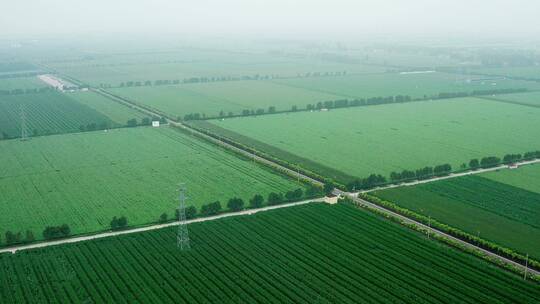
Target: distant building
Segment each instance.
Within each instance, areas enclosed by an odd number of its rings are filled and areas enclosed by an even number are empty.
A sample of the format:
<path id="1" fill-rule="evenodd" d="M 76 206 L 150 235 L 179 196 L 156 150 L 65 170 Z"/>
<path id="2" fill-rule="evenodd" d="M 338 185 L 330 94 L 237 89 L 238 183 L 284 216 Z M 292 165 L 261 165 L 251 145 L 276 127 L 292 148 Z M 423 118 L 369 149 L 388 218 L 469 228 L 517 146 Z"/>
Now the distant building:
<path id="1" fill-rule="evenodd" d="M 160 127 L 160 121 L 152 121 L 152 127 Z"/>

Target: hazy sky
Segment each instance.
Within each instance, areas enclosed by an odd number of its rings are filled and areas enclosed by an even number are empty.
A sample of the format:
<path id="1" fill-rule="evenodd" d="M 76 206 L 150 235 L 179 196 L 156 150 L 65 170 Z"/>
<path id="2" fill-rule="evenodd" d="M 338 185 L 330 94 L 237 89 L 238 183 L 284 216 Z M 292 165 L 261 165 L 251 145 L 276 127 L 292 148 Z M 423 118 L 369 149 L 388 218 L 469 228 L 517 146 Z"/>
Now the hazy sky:
<path id="1" fill-rule="evenodd" d="M 81 33 L 91 33 L 164 32 L 224 34 L 251 34 L 272 36 L 363 35 L 400 33 L 423 34 L 442 33 L 474 35 L 478 34 L 505 35 L 518 33 L 524 36 L 540 33 L 540 0 L 331 0 L 327 1 L 309 0 L 126 0 L 2 0 L 2 11 L 0 19 L 0 36 Z"/>

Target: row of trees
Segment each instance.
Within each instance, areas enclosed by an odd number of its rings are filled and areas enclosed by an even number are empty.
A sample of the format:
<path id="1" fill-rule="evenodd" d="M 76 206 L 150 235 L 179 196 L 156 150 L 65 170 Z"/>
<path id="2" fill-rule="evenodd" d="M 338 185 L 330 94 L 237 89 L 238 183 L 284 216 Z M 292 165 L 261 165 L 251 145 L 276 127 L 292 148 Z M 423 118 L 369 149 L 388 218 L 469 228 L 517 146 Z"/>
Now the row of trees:
<path id="1" fill-rule="evenodd" d="M 161 119 L 156 117 L 152 118 L 148 117 L 144 117 L 139 121 L 135 118 L 130 119 L 126 122 L 125 127 L 147 126 L 151 125 L 153 120 L 159 120 L 161 124 L 166 123 L 166 119 L 162 117 Z M 90 123 L 86 125 L 80 125 L 79 128 L 80 132 L 89 131 L 104 130 L 116 127 L 110 122 L 105 121 L 100 123 Z"/>
<path id="2" fill-rule="evenodd" d="M 149 80 L 143 81 L 129 81 L 120 83 L 120 87 L 129 87 L 152 86 L 173 85 L 177 85 L 182 83 L 186 84 L 193 83 L 201 83 L 214 82 L 229 81 L 252 80 L 267 80 L 271 79 L 280 78 L 280 75 L 261 75 L 257 74 L 251 76 L 247 75 L 243 76 L 233 76 L 211 77 L 193 77 L 185 78 L 181 80 L 177 79 L 171 80 L 157 80 L 153 81 Z M 101 87 L 105 87 L 106 85 L 102 83 Z"/>
<path id="3" fill-rule="evenodd" d="M 531 151 L 523 154 L 506 154 L 502 159 L 498 157 L 494 156 L 490 156 L 479 159 L 471 159 L 469 162 L 469 168 L 474 169 L 494 167 L 501 164 L 511 164 L 519 161 L 537 159 L 535 158 L 540 158 L 540 151 Z"/>
<path id="4" fill-rule="evenodd" d="M 29 230 L 27 230 L 23 239 L 22 234 L 23 233 L 19 232 L 15 233 L 11 231 L 6 231 L 5 234 L 5 243 L 8 245 L 23 243 L 29 243 L 35 240 L 35 238 L 33 232 Z"/>
<path id="5" fill-rule="evenodd" d="M 434 167 L 427 166 L 414 171 L 410 170 L 404 170 L 400 172 L 391 172 L 390 176 L 390 180 L 394 182 L 415 179 L 422 179 L 429 178 L 434 176 L 438 176 L 445 175 L 451 172 L 452 168 L 450 164 L 441 164 L 443 165 L 438 165 Z"/>
<path id="6" fill-rule="evenodd" d="M 63 238 L 69 236 L 71 232 L 70 227 L 66 224 L 62 224 L 64 225 L 56 226 L 47 226 L 43 232 L 43 238 L 47 240 L 50 239 Z"/>
<path id="7" fill-rule="evenodd" d="M 279 75 L 275 74 L 268 74 L 264 75 L 258 74 L 253 75 L 233 76 L 207 77 L 209 76 L 195 77 L 191 77 L 182 79 L 166 80 L 158 80 L 150 81 L 152 80 L 140 81 L 129 81 L 120 83 L 120 87 L 131 87 L 150 86 L 173 85 L 195 83 L 220 82 L 225 81 L 255 80 L 265 80 L 283 78 Z M 312 77 L 317 77 L 340 76 L 346 75 L 346 71 L 329 71 L 325 72 L 317 72 L 297 73 L 297 77 L 301 78 Z M 100 87 L 108 87 L 105 84 L 101 84 Z"/>
<path id="8" fill-rule="evenodd" d="M 32 94 L 49 92 L 57 90 L 56 89 L 52 87 L 42 87 L 44 88 L 24 89 L 18 89 L 4 90 L 0 90 L 0 96 L 13 95 Z"/>
<path id="9" fill-rule="evenodd" d="M 323 189 L 315 186 L 311 186 L 307 188 L 305 192 L 300 188 L 286 192 L 285 194 L 272 192 L 267 196 L 266 203 L 268 205 L 277 205 L 283 203 L 296 201 L 302 198 L 310 198 L 319 196 L 323 194 Z M 199 212 L 197 211 L 196 207 L 192 206 L 186 207 L 185 211 L 186 219 L 190 219 L 194 218 L 198 215 L 203 216 L 209 216 L 218 214 L 222 212 L 223 208 L 220 201 L 214 201 L 214 202 L 202 205 Z M 234 212 L 244 210 L 246 207 L 246 203 L 242 198 L 235 197 L 228 200 L 226 206 L 228 210 Z M 259 194 L 255 194 L 247 203 L 247 208 L 259 208 L 265 205 L 265 200 L 263 196 Z M 169 219 L 167 213 L 162 213 L 159 218 L 158 222 L 165 222 Z M 179 217 L 178 210 L 177 209 L 175 217 L 178 221 Z"/>
<path id="10" fill-rule="evenodd" d="M 470 92 L 460 92 L 440 93 L 432 96 L 424 95 L 423 98 L 418 98 L 414 99 L 407 95 L 401 95 L 381 97 L 376 97 L 356 99 L 346 99 L 332 100 L 311 104 L 307 104 L 304 110 L 311 111 L 315 110 L 362 106 L 409 102 L 415 100 L 444 99 L 471 96 L 501 94 L 513 93 L 527 91 L 523 89 L 503 89 L 481 90 L 477 90 Z M 183 121 L 195 120 L 242 116 L 248 116 L 268 114 L 272 114 L 278 112 L 274 106 L 270 106 L 267 110 L 261 108 L 254 110 L 244 109 L 240 114 L 235 114 L 231 112 L 226 113 L 221 110 L 218 116 L 208 116 L 203 113 L 192 113 L 188 114 L 183 117 Z M 295 112 L 299 110 L 298 105 L 292 105 L 289 110 L 281 110 L 280 113 L 287 112 Z"/>

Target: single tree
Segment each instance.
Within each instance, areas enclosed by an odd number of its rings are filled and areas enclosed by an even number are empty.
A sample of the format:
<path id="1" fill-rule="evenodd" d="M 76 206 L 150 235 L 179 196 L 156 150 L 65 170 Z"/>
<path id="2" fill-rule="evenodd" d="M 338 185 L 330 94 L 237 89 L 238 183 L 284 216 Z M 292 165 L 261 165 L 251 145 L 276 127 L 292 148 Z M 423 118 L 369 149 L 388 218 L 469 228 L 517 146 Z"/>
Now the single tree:
<path id="1" fill-rule="evenodd" d="M 232 211 L 239 211 L 243 209 L 244 207 L 244 203 L 242 199 L 240 198 L 235 197 L 228 200 L 227 207 Z"/>
<path id="2" fill-rule="evenodd" d="M 263 195 L 257 194 L 252 198 L 250 199 L 249 204 L 250 202 L 250 207 L 255 208 L 259 208 L 263 205 L 264 201 Z"/>

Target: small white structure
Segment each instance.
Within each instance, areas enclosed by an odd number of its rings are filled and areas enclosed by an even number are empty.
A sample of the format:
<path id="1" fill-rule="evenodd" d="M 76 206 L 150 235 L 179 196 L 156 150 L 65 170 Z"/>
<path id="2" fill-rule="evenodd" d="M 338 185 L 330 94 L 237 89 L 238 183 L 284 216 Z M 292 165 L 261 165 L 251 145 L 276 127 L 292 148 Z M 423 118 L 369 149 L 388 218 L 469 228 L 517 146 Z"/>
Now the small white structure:
<path id="1" fill-rule="evenodd" d="M 152 127 L 160 127 L 160 121 L 152 121 Z"/>

